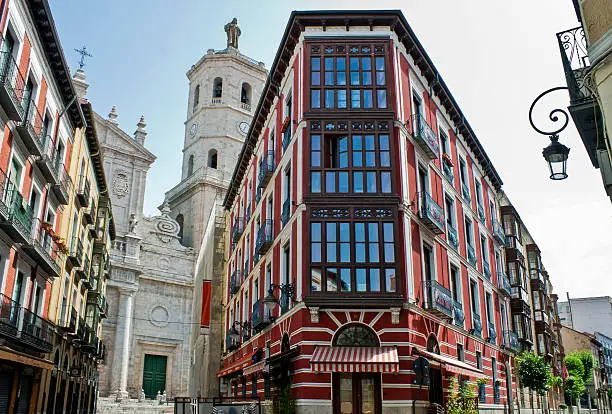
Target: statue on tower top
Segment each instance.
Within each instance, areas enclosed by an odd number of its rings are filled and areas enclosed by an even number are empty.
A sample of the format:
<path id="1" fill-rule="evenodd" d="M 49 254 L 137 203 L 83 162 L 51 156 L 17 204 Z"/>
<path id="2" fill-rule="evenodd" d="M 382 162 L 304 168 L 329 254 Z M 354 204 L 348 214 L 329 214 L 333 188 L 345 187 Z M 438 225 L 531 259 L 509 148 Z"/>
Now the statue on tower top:
<path id="1" fill-rule="evenodd" d="M 227 47 L 230 48 L 238 49 L 238 39 L 241 34 L 241 30 L 238 26 L 237 18 L 233 18 L 233 20 L 225 25 L 224 29 L 227 35 Z"/>

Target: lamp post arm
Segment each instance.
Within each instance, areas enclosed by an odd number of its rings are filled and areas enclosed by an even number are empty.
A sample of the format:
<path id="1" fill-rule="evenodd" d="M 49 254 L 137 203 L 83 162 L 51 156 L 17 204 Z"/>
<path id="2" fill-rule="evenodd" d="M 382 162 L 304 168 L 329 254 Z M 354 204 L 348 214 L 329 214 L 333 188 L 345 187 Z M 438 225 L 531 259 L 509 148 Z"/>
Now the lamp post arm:
<path id="1" fill-rule="evenodd" d="M 539 133 L 548 136 L 557 138 L 559 133 L 564 130 L 567 126 L 569 122 L 569 115 L 565 110 L 558 108 L 553 109 L 549 114 L 549 118 L 554 124 L 560 121 L 558 114 L 563 116 L 563 125 L 559 128 L 555 130 L 551 131 L 544 131 L 540 129 L 534 124 L 532 114 L 534 108 L 537 102 L 544 96 L 552 92 L 565 89 L 568 90 L 568 87 L 562 86 L 551 88 L 543 92 L 537 96 L 531 105 L 529 111 L 529 121 L 533 129 Z"/>

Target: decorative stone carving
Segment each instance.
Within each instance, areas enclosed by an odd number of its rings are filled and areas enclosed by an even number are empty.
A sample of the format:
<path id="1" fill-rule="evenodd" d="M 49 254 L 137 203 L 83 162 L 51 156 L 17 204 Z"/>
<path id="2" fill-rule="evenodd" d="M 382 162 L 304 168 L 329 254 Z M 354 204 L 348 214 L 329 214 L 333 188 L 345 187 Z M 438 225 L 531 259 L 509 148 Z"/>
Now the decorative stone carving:
<path id="1" fill-rule="evenodd" d="M 320 318 L 319 315 L 319 307 L 309 307 L 308 309 L 310 313 L 310 317 L 311 323 L 319 323 Z"/>
<path id="2" fill-rule="evenodd" d="M 157 305 L 150 310 L 149 316 L 150 322 L 154 325 L 159 327 L 163 327 L 168 325 L 169 316 L 169 312 L 166 307 L 161 305 Z"/>
<path id="3" fill-rule="evenodd" d="M 391 320 L 392 324 L 399 324 L 400 322 L 400 314 L 401 308 L 399 307 L 392 307 L 391 310 Z"/>
<path id="4" fill-rule="evenodd" d="M 128 176 L 128 172 L 124 170 L 117 170 L 114 175 L 112 186 L 114 194 L 119 198 L 121 198 L 127 195 L 129 188 Z"/>

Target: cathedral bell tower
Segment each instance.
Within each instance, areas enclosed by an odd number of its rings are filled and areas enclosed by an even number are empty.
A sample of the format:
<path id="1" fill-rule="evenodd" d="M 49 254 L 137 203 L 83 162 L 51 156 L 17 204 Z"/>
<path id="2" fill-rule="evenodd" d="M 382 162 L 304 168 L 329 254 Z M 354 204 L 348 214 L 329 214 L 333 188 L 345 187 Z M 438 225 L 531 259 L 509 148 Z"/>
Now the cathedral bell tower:
<path id="1" fill-rule="evenodd" d="M 241 32 L 236 17 L 223 27 L 227 35 L 227 45 L 225 49 L 219 50 L 210 49 L 187 73 L 189 84 L 188 109 L 185 125 L 181 182 L 166 193 L 165 198 L 172 212 L 172 216 L 181 226 L 180 236 L 184 245 L 199 249 L 203 232 L 214 205 L 222 202 L 229 184 L 253 116 L 253 112 L 258 101 L 267 77 L 267 71 L 262 63 L 240 53 L 238 43 Z"/>

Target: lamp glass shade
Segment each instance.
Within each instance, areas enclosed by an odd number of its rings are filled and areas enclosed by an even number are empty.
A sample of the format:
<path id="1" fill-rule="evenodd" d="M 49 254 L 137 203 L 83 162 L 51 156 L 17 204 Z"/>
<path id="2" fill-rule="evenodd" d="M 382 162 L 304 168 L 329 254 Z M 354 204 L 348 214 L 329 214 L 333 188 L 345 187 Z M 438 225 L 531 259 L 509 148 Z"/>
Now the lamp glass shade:
<path id="1" fill-rule="evenodd" d="M 264 299 L 264 303 L 267 308 L 271 311 L 273 310 L 278 303 L 278 301 L 275 296 L 271 293 L 269 293 Z"/>
<path id="2" fill-rule="evenodd" d="M 556 140 L 552 140 L 551 144 L 547 147 L 543 149 L 543 156 L 549 164 L 550 174 L 550 179 L 555 180 L 562 180 L 568 177 L 566 170 L 567 168 L 567 160 L 570 149 Z"/>

